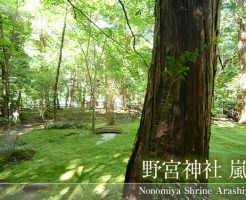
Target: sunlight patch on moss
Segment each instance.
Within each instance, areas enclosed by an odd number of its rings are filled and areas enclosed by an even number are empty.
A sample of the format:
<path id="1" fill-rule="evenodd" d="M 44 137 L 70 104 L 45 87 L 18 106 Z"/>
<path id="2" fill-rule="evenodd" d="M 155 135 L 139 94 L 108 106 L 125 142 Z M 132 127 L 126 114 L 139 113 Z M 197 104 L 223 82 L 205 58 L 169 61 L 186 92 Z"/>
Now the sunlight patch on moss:
<path id="1" fill-rule="evenodd" d="M 94 168 L 94 172 L 98 172 L 103 171 L 103 170 L 105 166 L 105 165 L 102 164 L 99 166 L 95 169 Z"/>
<path id="2" fill-rule="evenodd" d="M 80 176 L 82 175 L 84 168 L 84 166 L 79 166 L 77 169 L 77 175 Z"/>
<path id="3" fill-rule="evenodd" d="M 86 190 L 82 187 L 80 186 L 82 185 L 78 185 L 74 188 L 70 188 L 70 190 L 72 190 L 70 197 L 67 199 L 71 200 L 84 199 L 86 198 L 83 198 L 87 196 L 87 190 Z M 65 199 L 64 197 L 61 199 Z"/>
<path id="4" fill-rule="evenodd" d="M 86 173 L 87 173 L 93 170 L 93 167 L 88 167 L 90 168 L 87 168 L 83 171 Z"/>
<path id="5" fill-rule="evenodd" d="M 105 198 L 108 194 L 109 192 L 106 188 L 105 183 L 100 183 L 102 184 L 99 184 L 95 187 L 94 192 L 99 195 L 103 198 Z"/>
<path id="6" fill-rule="evenodd" d="M 105 190 L 106 188 L 104 183 L 100 183 L 102 184 L 99 184 L 95 187 L 94 192 L 96 192 L 98 194 L 102 194 Z"/>
<path id="7" fill-rule="evenodd" d="M 112 175 L 103 175 L 105 176 L 101 176 L 98 180 L 98 182 L 102 182 L 105 183 L 109 181 L 111 179 Z"/>
<path id="8" fill-rule="evenodd" d="M 67 194 L 70 188 L 71 187 L 66 187 L 62 189 L 61 190 L 58 194 L 54 195 L 48 197 L 47 200 L 61 200 L 63 196 Z"/>
<path id="9" fill-rule="evenodd" d="M 118 154 L 114 154 L 113 157 L 116 158 L 120 156 L 120 153 L 116 153 Z"/>
<path id="10" fill-rule="evenodd" d="M 122 173 L 121 175 L 120 175 L 115 178 L 115 182 L 119 182 L 120 183 L 124 181 L 125 177 Z"/>
<path id="11" fill-rule="evenodd" d="M 74 176 L 75 171 L 73 170 L 69 170 L 71 171 L 68 171 L 65 173 L 61 175 L 59 179 L 62 181 L 66 181 L 70 179 Z"/>
<path id="12" fill-rule="evenodd" d="M 62 196 L 66 194 L 69 190 L 70 187 L 65 187 L 67 188 L 62 189 L 59 194 L 61 195 L 59 196 Z"/>
<path id="13" fill-rule="evenodd" d="M 128 157 L 126 158 L 121 162 L 125 163 L 128 163 L 129 159 Z"/>
<path id="14" fill-rule="evenodd" d="M 66 168 L 69 170 L 76 168 L 77 168 L 77 164 L 73 164 L 68 167 Z"/>

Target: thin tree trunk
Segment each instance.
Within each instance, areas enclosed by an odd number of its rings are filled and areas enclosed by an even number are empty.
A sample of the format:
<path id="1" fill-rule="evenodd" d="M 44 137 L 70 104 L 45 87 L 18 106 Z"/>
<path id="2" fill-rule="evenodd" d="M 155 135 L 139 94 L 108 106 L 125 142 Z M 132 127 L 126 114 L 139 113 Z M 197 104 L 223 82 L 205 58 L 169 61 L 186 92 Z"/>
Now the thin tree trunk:
<path id="1" fill-rule="evenodd" d="M 94 80 L 93 86 L 92 97 L 92 131 L 95 132 L 95 122 L 96 124 L 95 120 L 96 122 L 95 115 L 96 103 L 96 99 L 95 94 L 96 96 L 95 80 Z M 94 78 L 95 79 L 96 77 L 96 73 Z"/>
<path id="2" fill-rule="evenodd" d="M 50 94 L 50 89 L 48 85 L 45 90 L 45 94 L 44 98 L 45 102 L 44 115 L 45 118 L 50 117 L 50 113 L 52 115 L 51 107 Z"/>
<path id="3" fill-rule="evenodd" d="M 240 123 L 246 123 L 246 20 L 242 15 L 243 12 L 245 8 L 245 4 L 244 6 L 245 1 L 243 0 L 238 0 L 238 6 L 240 10 L 240 14 L 238 15 L 241 15 L 238 20 L 238 40 L 239 38 L 238 47 L 238 51 L 240 67 L 241 75 L 241 81 L 240 85 L 242 90 L 242 94 L 240 95 L 240 99 L 239 99 L 241 107 L 241 116 L 239 122 Z"/>
<path id="4" fill-rule="evenodd" d="M 42 89 L 40 92 L 40 99 L 39 108 L 41 120 L 44 120 L 46 115 L 48 111 L 47 110 L 49 107 L 49 88 L 46 84 L 45 80 L 43 79 L 41 79 L 41 85 L 40 83 Z M 39 45 L 40 59 L 41 61 L 40 66 L 39 73 L 41 73 L 46 70 L 44 66 L 46 65 L 45 61 L 44 56 L 46 52 L 46 38 L 45 34 L 42 29 L 39 36 Z"/>
<path id="5" fill-rule="evenodd" d="M 75 86 L 75 79 L 76 75 L 75 74 L 73 79 L 72 77 L 72 85 L 70 91 L 70 107 L 74 107 L 74 100 Z"/>
<path id="6" fill-rule="evenodd" d="M 82 89 L 81 82 L 77 81 L 76 88 L 78 89 L 76 89 L 78 94 L 78 98 L 76 98 L 76 102 L 78 106 L 79 104 L 81 108 L 82 106 L 83 90 Z"/>
<path id="7" fill-rule="evenodd" d="M 126 102 L 125 104 L 126 98 L 126 84 L 123 82 L 121 86 L 121 90 L 122 100 L 122 108 L 125 112 L 126 106 Z"/>
<path id="8" fill-rule="evenodd" d="M 102 49 L 102 51 L 98 58 L 96 60 L 96 53 L 97 55 L 96 49 L 96 45 L 94 42 L 94 71 L 93 84 L 91 90 L 92 88 L 92 113 L 93 111 L 92 118 L 92 129 L 94 133 L 95 131 L 95 126 L 96 120 L 95 115 L 96 103 L 96 88 L 97 78 L 98 68 L 101 63 L 101 60 L 105 49 L 106 39 L 105 40 L 104 45 Z"/>
<path id="9" fill-rule="evenodd" d="M 81 105 L 82 103 L 82 108 L 85 108 L 86 107 L 85 103 L 86 105 L 86 98 L 85 100 L 86 94 L 86 86 L 84 86 L 82 90 L 82 100 Z"/>
<path id="10" fill-rule="evenodd" d="M 64 43 L 66 27 L 67 15 L 67 8 L 66 11 L 65 15 L 63 28 L 62 32 L 61 43 L 59 56 L 57 69 L 56 76 L 55 84 L 54 89 L 54 98 L 53 103 L 54 109 L 53 116 L 54 120 L 56 119 L 57 115 L 57 98 L 58 94 L 57 93 L 59 80 L 61 64 L 62 62 L 62 54 Z"/>
<path id="11" fill-rule="evenodd" d="M 111 93 L 108 97 L 108 100 L 109 106 L 107 114 L 108 120 L 109 125 L 115 125 L 115 119 L 114 108 L 115 110 L 114 106 L 115 108 L 114 103 L 115 105 L 114 97 Z"/>
<path id="12" fill-rule="evenodd" d="M 61 109 L 60 108 L 59 96 L 57 96 L 57 109 Z"/>
<path id="13" fill-rule="evenodd" d="M 18 93 L 18 97 L 15 104 L 14 109 L 13 117 L 15 122 L 16 123 L 20 122 L 21 117 L 20 119 L 21 114 L 20 111 L 21 104 L 20 106 L 21 102 L 21 92 L 19 89 Z"/>
<path id="14" fill-rule="evenodd" d="M 191 160 L 196 159 L 202 162 L 208 158 L 209 152 L 209 142 L 210 134 L 212 97 L 216 67 L 216 52 L 217 48 L 214 41 L 218 33 L 220 0 L 203 0 L 199 1 L 191 0 L 178 1 L 168 0 L 156 0 L 155 15 L 155 29 L 154 44 L 152 58 L 152 63 L 150 67 L 148 85 L 139 129 L 137 135 L 135 146 L 127 167 L 125 178 L 125 183 L 134 183 L 132 184 L 126 184 L 124 188 L 124 197 L 131 199 L 138 199 L 139 191 L 135 183 L 151 182 L 143 178 L 142 172 L 143 166 L 142 164 L 143 160 L 164 160 L 168 162 L 172 159 L 178 161 Z M 194 62 L 191 62 L 188 57 L 181 67 L 170 62 L 170 58 L 174 58 L 178 63 L 185 50 L 191 53 L 200 52 Z M 186 64 L 189 68 L 187 76 L 183 75 L 181 78 L 177 78 L 179 71 L 185 67 Z M 206 182 L 203 177 L 199 177 L 199 182 Z M 169 180 L 159 177 L 164 182 Z M 177 181 L 183 181 L 180 176 Z M 173 72 L 171 75 L 167 73 Z"/>
<path id="15" fill-rule="evenodd" d="M 91 85 L 92 95 L 92 131 L 95 132 L 95 125 L 96 121 L 95 117 L 96 101 L 96 87 L 97 73 L 98 69 L 97 71 L 98 66 L 96 65 L 100 64 L 96 62 L 96 53 L 97 55 L 96 49 L 96 45 L 94 42 L 94 60 L 93 58 L 94 62 L 94 71 L 93 84 Z"/>
<path id="16" fill-rule="evenodd" d="M 106 68 L 105 71 L 105 99 L 104 106 L 106 114 L 108 111 L 108 101 L 109 97 L 108 90 L 109 92 L 108 82 L 108 78 Z"/>
<path id="17" fill-rule="evenodd" d="M 45 111 L 43 100 L 42 98 L 39 102 L 39 111 L 41 120 L 44 120 L 45 119 L 44 115 Z"/>
<path id="18" fill-rule="evenodd" d="M 65 108 L 69 107 L 68 106 L 69 99 L 70 93 L 70 89 L 68 84 L 66 87 L 67 88 L 65 102 Z"/>

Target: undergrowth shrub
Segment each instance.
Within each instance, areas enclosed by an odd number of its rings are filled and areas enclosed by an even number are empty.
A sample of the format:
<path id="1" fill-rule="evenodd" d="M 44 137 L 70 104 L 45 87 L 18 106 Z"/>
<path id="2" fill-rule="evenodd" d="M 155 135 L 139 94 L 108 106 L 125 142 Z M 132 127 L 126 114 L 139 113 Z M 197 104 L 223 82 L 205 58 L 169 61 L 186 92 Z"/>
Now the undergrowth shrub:
<path id="1" fill-rule="evenodd" d="M 60 121 L 56 121 L 58 122 L 53 122 L 45 125 L 46 129 L 67 129 L 71 128 L 84 129 L 88 130 L 90 129 L 89 125 L 80 123 L 81 122 L 76 122 Z"/>

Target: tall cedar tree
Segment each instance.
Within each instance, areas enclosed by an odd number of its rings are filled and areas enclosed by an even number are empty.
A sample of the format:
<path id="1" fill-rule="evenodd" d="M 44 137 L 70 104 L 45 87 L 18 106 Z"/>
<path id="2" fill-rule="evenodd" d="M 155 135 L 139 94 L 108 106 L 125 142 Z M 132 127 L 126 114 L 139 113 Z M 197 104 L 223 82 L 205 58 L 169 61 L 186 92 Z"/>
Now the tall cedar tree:
<path id="1" fill-rule="evenodd" d="M 147 90 L 146 96 L 139 129 L 133 151 L 127 167 L 125 178 L 125 183 L 142 183 L 151 181 L 143 178 L 142 167 L 142 160 L 164 160 L 169 161 L 172 159 L 182 161 L 186 159 L 195 159 L 202 161 L 208 159 L 209 153 L 209 146 L 211 119 L 211 113 L 212 99 L 216 69 L 216 53 L 217 49 L 216 40 L 219 30 L 219 22 L 220 0 L 179 0 L 175 1 L 171 0 L 155 0 L 155 26 L 154 45 L 152 55 L 152 62 L 150 67 Z M 138 199 L 138 189 L 136 184 L 125 184 L 124 189 L 124 197 L 130 199 Z M 207 182 L 204 178 L 200 176 L 199 182 Z"/>

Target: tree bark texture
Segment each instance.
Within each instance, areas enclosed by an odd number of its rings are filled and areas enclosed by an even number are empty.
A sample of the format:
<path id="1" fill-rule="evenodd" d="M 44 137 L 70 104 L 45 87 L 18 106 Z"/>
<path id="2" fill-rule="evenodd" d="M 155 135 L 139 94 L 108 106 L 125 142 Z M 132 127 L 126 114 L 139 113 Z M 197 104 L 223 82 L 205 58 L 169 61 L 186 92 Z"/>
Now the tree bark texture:
<path id="1" fill-rule="evenodd" d="M 170 162 L 171 159 L 182 161 L 186 159 L 194 159 L 203 160 L 208 159 L 209 153 L 209 141 L 210 135 L 212 98 L 214 85 L 214 80 L 216 69 L 216 56 L 217 46 L 214 42 L 219 30 L 219 20 L 220 0 L 179 0 L 175 1 L 169 0 L 155 0 L 155 26 L 154 45 L 152 55 L 152 62 L 150 67 L 147 90 L 141 119 L 134 148 L 126 170 L 125 183 L 142 183 L 147 181 L 142 178 L 142 160 L 165 160 Z M 186 61 L 189 68 L 187 77 L 178 79 L 168 76 L 167 72 L 171 70 L 174 71 L 180 70 L 174 65 L 169 65 L 167 57 L 174 57 L 177 61 L 184 51 L 193 52 L 199 49 L 195 62 Z M 138 189 L 136 184 L 125 184 L 124 189 L 124 197 L 128 199 L 138 199 Z"/>

